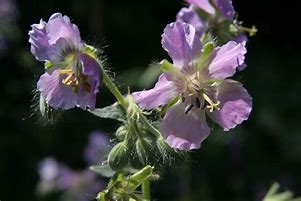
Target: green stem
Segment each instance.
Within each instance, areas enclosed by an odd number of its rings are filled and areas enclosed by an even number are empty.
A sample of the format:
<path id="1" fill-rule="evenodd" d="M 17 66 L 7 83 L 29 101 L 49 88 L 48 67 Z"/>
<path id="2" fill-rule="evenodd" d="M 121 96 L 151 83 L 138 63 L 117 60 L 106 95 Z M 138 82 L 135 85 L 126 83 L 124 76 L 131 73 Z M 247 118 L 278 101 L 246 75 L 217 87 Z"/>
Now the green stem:
<path id="1" fill-rule="evenodd" d="M 160 137 L 161 135 L 161 133 L 152 125 L 150 123 L 143 114 L 140 113 L 139 116 L 144 124 L 144 125 L 148 127 L 151 132 L 157 137 Z"/>
<path id="2" fill-rule="evenodd" d="M 150 180 L 149 178 L 145 180 L 142 184 L 142 191 L 143 201 L 149 201 L 151 200 L 150 187 Z"/>
<path id="3" fill-rule="evenodd" d="M 125 98 L 121 93 L 117 87 L 112 81 L 107 74 L 103 68 L 102 67 L 103 76 L 103 80 L 104 82 L 111 92 L 115 97 L 120 104 L 126 109 L 128 104 Z"/>

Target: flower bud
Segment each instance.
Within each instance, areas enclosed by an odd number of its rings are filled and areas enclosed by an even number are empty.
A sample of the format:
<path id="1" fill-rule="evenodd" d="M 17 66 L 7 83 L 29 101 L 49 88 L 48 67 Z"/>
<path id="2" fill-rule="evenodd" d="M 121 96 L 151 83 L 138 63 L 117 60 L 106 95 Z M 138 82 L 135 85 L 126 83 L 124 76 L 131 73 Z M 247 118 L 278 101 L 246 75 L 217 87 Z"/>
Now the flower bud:
<path id="1" fill-rule="evenodd" d="M 121 141 L 123 141 L 124 140 L 126 135 L 129 131 L 128 132 L 128 127 L 125 125 L 121 126 L 117 129 L 117 130 L 115 134 L 116 137 Z"/>
<path id="2" fill-rule="evenodd" d="M 139 161 L 144 165 L 147 165 L 151 161 L 152 157 L 153 159 L 151 150 L 152 148 L 150 142 L 149 142 L 146 140 L 142 140 L 138 139 L 136 142 L 136 150 Z"/>
<path id="3" fill-rule="evenodd" d="M 40 97 L 38 98 L 38 103 L 34 104 L 35 107 L 36 105 L 36 109 L 34 109 L 39 115 L 40 118 L 38 119 L 39 123 L 44 124 L 54 124 L 60 117 L 62 112 L 61 110 L 57 110 L 53 108 L 46 103 L 46 100 L 44 96 L 40 93 L 36 95 Z"/>
<path id="4" fill-rule="evenodd" d="M 128 163 L 128 161 L 130 154 L 129 150 L 127 146 L 124 142 L 121 142 L 119 143 L 113 147 L 113 148 L 110 152 L 108 157 L 108 161 L 110 166 L 113 170 L 120 170 L 125 167 Z"/>

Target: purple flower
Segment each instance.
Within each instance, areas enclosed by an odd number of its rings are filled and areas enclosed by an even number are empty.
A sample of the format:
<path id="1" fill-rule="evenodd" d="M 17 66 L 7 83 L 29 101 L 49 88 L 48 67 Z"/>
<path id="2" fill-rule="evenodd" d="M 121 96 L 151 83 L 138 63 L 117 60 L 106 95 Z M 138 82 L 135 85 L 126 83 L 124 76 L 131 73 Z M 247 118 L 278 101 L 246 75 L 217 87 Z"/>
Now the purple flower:
<path id="1" fill-rule="evenodd" d="M 226 131 L 241 123 L 248 118 L 252 107 L 252 99 L 245 88 L 238 82 L 228 78 L 235 74 L 236 69 L 244 63 L 244 57 L 246 50 L 243 43 L 238 43 L 231 41 L 220 47 L 211 48 L 209 43 L 203 48 L 195 29 L 192 25 L 181 22 L 175 22 L 166 27 L 162 36 L 162 43 L 163 47 L 168 53 L 173 61 L 173 65 L 166 61 L 162 62 L 162 69 L 166 70 L 160 77 L 154 88 L 149 90 L 137 92 L 133 94 L 137 103 L 143 108 L 148 109 L 152 109 L 168 103 L 172 100 L 179 100 L 168 109 L 162 121 L 160 128 L 161 132 L 170 146 L 178 149 L 187 150 L 199 148 L 202 142 L 209 134 L 210 130 L 206 122 L 206 114 Z"/>
<path id="2" fill-rule="evenodd" d="M 207 27 L 207 26 L 205 23 L 195 11 L 192 5 L 191 6 L 187 8 L 185 7 L 180 10 L 177 15 L 177 21 L 184 22 L 188 23 L 194 26 L 196 30 L 196 32 L 200 35 L 201 35 L 206 31 Z"/>
<path id="3" fill-rule="evenodd" d="M 187 2 L 195 6 L 211 15 L 216 15 L 220 14 L 224 17 L 230 20 L 233 20 L 235 13 L 232 3 L 232 0 L 214 0 L 210 2 L 209 0 L 184 0 Z"/>
<path id="4" fill-rule="evenodd" d="M 15 20 L 16 15 L 17 11 L 16 4 L 14 0 L 0 0 L 0 15 L 1 23 L 7 23 L 5 22 L 9 21 L 11 22 Z"/>
<path id="5" fill-rule="evenodd" d="M 105 157 L 109 150 L 109 140 L 107 136 L 103 133 L 99 132 L 92 132 L 89 136 L 88 144 L 84 152 L 84 157 L 87 162 L 92 165 L 98 164 L 104 161 L 106 157 Z"/>
<path id="6" fill-rule="evenodd" d="M 95 197 L 96 193 L 100 191 L 103 185 L 102 182 L 97 179 L 97 175 L 91 171 L 87 169 L 82 171 L 74 171 L 62 164 L 58 163 L 55 159 L 51 158 L 46 158 L 40 163 L 39 168 L 40 181 L 38 186 L 39 192 L 45 194 L 59 191 L 64 193 L 62 194 L 66 197 L 71 200 L 79 201 L 83 201 L 88 200 Z"/>
<path id="7" fill-rule="evenodd" d="M 251 29 L 240 26 L 239 22 L 234 18 L 235 14 L 234 9 L 232 5 L 232 0 L 211 0 L 213 1 L 205 0 L 184 0 L 190 4 L 189 8 L 182 8 L 177 15 L 177 21 L 185 22 L 190 24 L 194 26 L 198 34 L 203 38 L 203 34 L 212 34 L 211 37 L 216 38 L 219 44 L 223 44 L 229 40 L 233 40 L 239 43 L 243 41 L 246 42 L 247 38 L 244 32 L 247 31 L 251 33 L 256 29 Z M 203 15 L 199 15 L 199 13 L 203 13 Z"/>
<path id="8" fill-rule="evenodd" d="M 100 68 L 93 48 L 87 45 L 81 40 L 79 31 L 76 25 L 72 24 L 67 16 L 63 16 L 59 13 L 55 13 L 50 18 L 47 23 L 41 20 L 39 24 L 32 25 L 32 29 L 29 33 L 31 46 L 31 51 L 37 60 L 45 62 L 46 73 L 41 76 L 37 84 L 37 88 L 46 99 L 46 103 L 55 109 L 61 108 L 64 109 L 69 109 L 76 106 L 84 109 L 88 108 L 95 109 L 96 96 L 100 82 Z"/>
<path id="9" fill-rule="evenodd" d="M 79 172 L 75 172 L 73 179 L 73 183 L 67 191 L 65 191 L 66 196 L 71 200 L 78 201 L 82 201 L 93 200 L 96 196 L 97 193 L 102 190 L 103 184 L 102 182 L 97 179 L 97 174 L 88 169 Z"/>
<path id="10" fill-rule="evenodd" d="M 39 171 L 40 181 L 39 188 L 42 193 L 47 193 L 55 191 L 60 191 L 65 190 L 71 187 L 72 186 L 74 174 L 74 172 L 70 169 L 64 165 L 59 163 L 54 159 L 50 157 L 41 161 L 39 165 Z"/>

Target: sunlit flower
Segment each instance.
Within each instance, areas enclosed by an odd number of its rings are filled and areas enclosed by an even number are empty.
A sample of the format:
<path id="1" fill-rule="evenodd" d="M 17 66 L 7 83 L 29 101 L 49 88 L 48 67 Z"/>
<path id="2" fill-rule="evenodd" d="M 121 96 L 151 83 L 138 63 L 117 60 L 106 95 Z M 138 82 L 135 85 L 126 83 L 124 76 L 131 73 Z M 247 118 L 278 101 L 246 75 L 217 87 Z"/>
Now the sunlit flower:
<path id="1" fill-rule="evenodd" d="M 152 109 L 167 104 L 173 105 L 167 111 L 161 123 L 160 128 L 162 134 L 165 138 L 167 143 L 171 146 L 178 149 L 187 150 L 199 148 L 202 142 L 209 134 L 210 130 L 206 122 L 206 115 L 210 117 L 213 121 L 217 123 L 227 131 L 248 118 L 252 107 L 252 99 L 245 88 L 238 82 L 227 78 L 234 75 L 238 66 L 241 66 L 244 62 L 244 57 L 246 50 L 243 43 L 238 43 L 231 41 L 220 47 L 214 47 L 210 42 L 203 47 L 199 40 L 200 36 L 192 25 L 181 22 L 177 22 L 168 25 L 165 29 L 162 38 L 162 43 L 163 47 L 168 53 L 173 61 L 173 65 L 166 60 L 161 63 L 164 72 L 160 77 L 154 88 L 149 90 L 137 92 L 133 94 L 137 103 L 143 108 L 148 109 Z"/>
<path id="2" fill-rule="evenodd" d="M 88 108 L 95 109 L 96 96 L 100 82 L 100 67 L 95 54 L 95 49 L 92 47 L 87 45 L 81 40 L 79 31 L 76 25 L 71 23 L 69 18 L 59 13 L 55 13 L 50 18 L 47 23 L 41 20 L 39 24 L 32 25 L 32 29 L 29 33 L 31 46 L 31 51 L 37 60 L 41 61 L 45 61 L 45 65 L 46 73 L 41 76 L 37 84 L 37 88 L 45 98 L 47 104 L 56 109 L 60 108 L 65 109 L 69 109 L 76 106 L 84 109 Z"/>

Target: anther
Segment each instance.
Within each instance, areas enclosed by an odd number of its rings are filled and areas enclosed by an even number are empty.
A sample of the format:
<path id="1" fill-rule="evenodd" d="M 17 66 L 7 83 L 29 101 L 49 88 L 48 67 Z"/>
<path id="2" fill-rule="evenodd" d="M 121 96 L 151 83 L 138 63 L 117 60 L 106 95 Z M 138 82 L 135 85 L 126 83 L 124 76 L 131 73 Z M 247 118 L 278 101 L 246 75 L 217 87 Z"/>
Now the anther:
<path id="1" fill-rule="evenodd" d="M 191 111 L 194 106 L 195 105 L 191 104 L 187 106 L 186 106 L 185 110 L 185 114 L 186 114 Z"/>
<path id="2" fill-rule="evenodd" d="M 181 99 L 181 100 L 184 104 L 185 101 L 185 98 L 182 94 Z"/>

